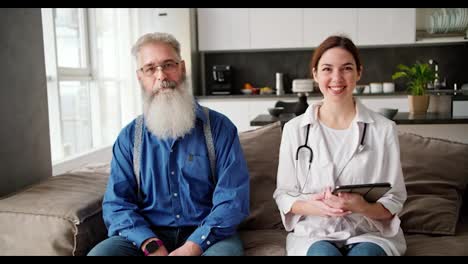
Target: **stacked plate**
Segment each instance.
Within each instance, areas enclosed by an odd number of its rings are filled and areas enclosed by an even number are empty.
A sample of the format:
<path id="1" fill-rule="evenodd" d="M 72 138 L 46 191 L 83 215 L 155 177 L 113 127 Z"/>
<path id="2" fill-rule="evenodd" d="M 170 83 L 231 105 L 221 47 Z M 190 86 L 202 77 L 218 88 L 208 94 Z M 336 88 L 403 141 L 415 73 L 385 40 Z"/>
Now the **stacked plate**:
<path id="1" fill-rule="evenodd" d="M 427 18 L 426 25 L 427 31 L 431 34 L 442 33 L 446 33 L 465 32 L 468 26 L 468 8 L 438 8 Z"/>

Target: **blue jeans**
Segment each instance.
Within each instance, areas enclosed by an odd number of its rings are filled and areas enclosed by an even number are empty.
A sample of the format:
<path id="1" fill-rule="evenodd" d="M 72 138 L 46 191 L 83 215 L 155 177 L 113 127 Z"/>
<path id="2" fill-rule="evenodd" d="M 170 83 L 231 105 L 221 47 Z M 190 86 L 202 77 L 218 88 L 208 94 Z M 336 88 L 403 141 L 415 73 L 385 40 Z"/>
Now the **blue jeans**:
<path id="1" fill-rule="evenodd" d="M 88 256 L 144 256 L 143 252 L 130 241 L 123 237 L 117 236 L 113 236 L 97 244 L 88 254 Z M 192 234 L 196 227 L 181 227 L 177 228 L 169 227 L 158 227 L 153 229 L 153 230 L 162 241 L 169 253 L 184 244 L 188 237 Z M 203 256 L 243 256 L 243 244 L 238 234 L 233 235 L 233 236 L 214 244 L 203 253 Z"/>
<path id="2" fill-rule="evenodd" d="M 336 247 L 333 243 L 326 241 L 320 241 L 315 243 L 310 246 L 307 252 L 307 256 L 386 256 L 385 251 L 381 247 L 374 243 L 366 242 L 358 243 L 347 245 L 341 248 Z"/>

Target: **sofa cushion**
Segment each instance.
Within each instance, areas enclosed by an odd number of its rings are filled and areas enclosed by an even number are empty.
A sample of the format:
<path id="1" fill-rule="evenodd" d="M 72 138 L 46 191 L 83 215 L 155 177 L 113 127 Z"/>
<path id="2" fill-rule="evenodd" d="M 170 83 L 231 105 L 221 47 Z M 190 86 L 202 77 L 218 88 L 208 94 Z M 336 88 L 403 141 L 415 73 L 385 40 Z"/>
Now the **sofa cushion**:
<path id="1" fill-rule="evenodd" d="M 240 229 L 261 229 L 282 228 L 281 220 L 277 206 L 273 198 L 273 193 L 276 187 L 276 178 L 278 165 L 279 149 L 281 138 L 281 124 L 279 122 L 261 127 L 257 129 L 244 132 L 239 134 L 240 141 L 248 167 L 250 176 L 250 214 L 246 220 L 240 225 Z"/>
<path id="2" fill-rule="evenodd" d="M 102 219 L 101 208 L 102 199 L 109 174 L 93 173 L 82 173 L 80 174 L 69 174 L 52 177 L 27 189 L 0 200 L 0 255 L 86 255 L 91 248 L 106 237 L 107 231 Z"/>
<path id="3" fill-rule="evenodd" d="M 402 167 L 408 194 L 408 198 L 400 215 L 402 229 L 408 233 L 416 233 L 446 235 L 454 235 L 459 217 L 463 193 L 466 187 L 468 176 L 468 145 L 441 139 L 424 137 L 409 133 L 400 133 L 399 137 L 400 143 Z"/>
<path id="4" fill-rule="evenodd" d="M 286 255 L 286 239 L 288 232 L 284 230 L 278 229 L 272 229 L 268 230 L 244 230 L 239 233 L 241 238 L 243 242 L 244 250 L 244 254 L 247 256 L 282 256 Z"/>
<path id="5" fill-rule="evenodd" d="M 460 222 L 457 228 L 457 232 L 456 236 L 441 236 L 437 235 L 437 236 L 425 234 L 409 234 L 405 235 L 406 240 L 407 244 L 407 250 L 405 255 L 410 256 L 468 256 L 468 222 Z"/>

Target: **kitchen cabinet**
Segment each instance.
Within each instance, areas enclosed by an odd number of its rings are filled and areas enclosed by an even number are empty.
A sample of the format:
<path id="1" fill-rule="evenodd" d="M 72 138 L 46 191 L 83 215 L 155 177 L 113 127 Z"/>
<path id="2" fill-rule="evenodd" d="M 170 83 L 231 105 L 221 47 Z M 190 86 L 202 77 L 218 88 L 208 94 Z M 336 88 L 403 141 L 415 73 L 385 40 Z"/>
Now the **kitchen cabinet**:
<path id="1" fill-rule="evenodd" d="M 453 104 L 453 116 L 468 116 L 468 100 L 459 100 L 455 101 L 454 99 Z"/>
<path id="2" fill-rule="evenodd" d="M 416 8 L 358 8 L 358 18 L 357 22 L 358 34 L 355 43 L 360 46 L 367 45 L 381 45 L 404 44 L 414 44 L 416 37 Z"/>
<path id="3" fill-rule="evenodd" d="M 249 9 L 245 8 L 197 8 L 199 51 L 222 50 L 241 50 L 250 48 L 250 38 Z"/>
<path id="4" fill-rule="evenodd" d="M 354 40 L 357 38 L 357 8 L 304 8 L 303 29 L 303 43 L 304 47 L 316 47 L 330 35 L 340 34 L 344 34 Z"/>
<path id="5" fill-rule="evenodd" d="M 249 9 L 250 25 L 250 49 L 263 49 L 286 48 L 295 48 L 302 47 L 302 38 L 303 10 L 299 8 L 289 8 L 285 9 L 273 8 L 254 8 Z"/>
<path id="6" fill-rule="evenodd" d="M 460 8 L 416 8 L 416 44 L 441 43 L 445 43 L 468 42 L 468 33 L 460 26 L 461 18 L 463 11 L 459 11 Z M 451 17 L 447 20 L 453 22 L 448 26 L 453 25 L 445 30 L 448 32 L 435 32 L 435 24 L 430 23 L 431 19 L 441 19 L 442 22 L 445 14 Z M 451 28 L 456 25 L 456 28 Z M 453 11 L 457 9 L 457 11 Z"/>
<path id="7" fill-rule="evenodd" d="M 359 46 L 410 44 L 416 44 L 416 8 L 303 8 L 278 9 L 262 8 L 197 8 L 199 51 L 245 50 L 255 49 L 315 48 L 328 36 L 334 34 L 344 34 L 349 37 Z"/>

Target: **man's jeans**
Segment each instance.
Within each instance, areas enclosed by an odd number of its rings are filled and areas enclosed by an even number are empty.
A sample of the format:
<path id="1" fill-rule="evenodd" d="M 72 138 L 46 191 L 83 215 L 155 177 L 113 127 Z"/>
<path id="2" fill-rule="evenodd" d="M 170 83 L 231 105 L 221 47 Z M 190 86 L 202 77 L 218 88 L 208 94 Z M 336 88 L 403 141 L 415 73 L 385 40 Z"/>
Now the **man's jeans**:
<path id="1" fill-rule="evenodd" d="M 326 241 L 320 241 L 312 244 L 308 249 L 307 256 L 386 256 L 386 254 L 382 248 L 374 243 L 366 242 L 359 243 L 347 245 L 342 248 L 337 248 L 333 243 Z"/>
<path id="2" fill-rule="evenodd" d="M 92 249 L 88 254 L 88 256 L 144 256 L 143 252 L 130 241 L 120 236 L 113 236 L 101 242 Z M 168 227 L 158 227 L 153 230 L 163 242 L 165 247 L 170 252 L 183 245 L 188 238 L 197 227 L 182 227 L 178 228 Z M 203 256 L 243 256 L 243 245 L 238 233 L 233 236 L 218 242 L 207 249 L 203 254 Z"/>

